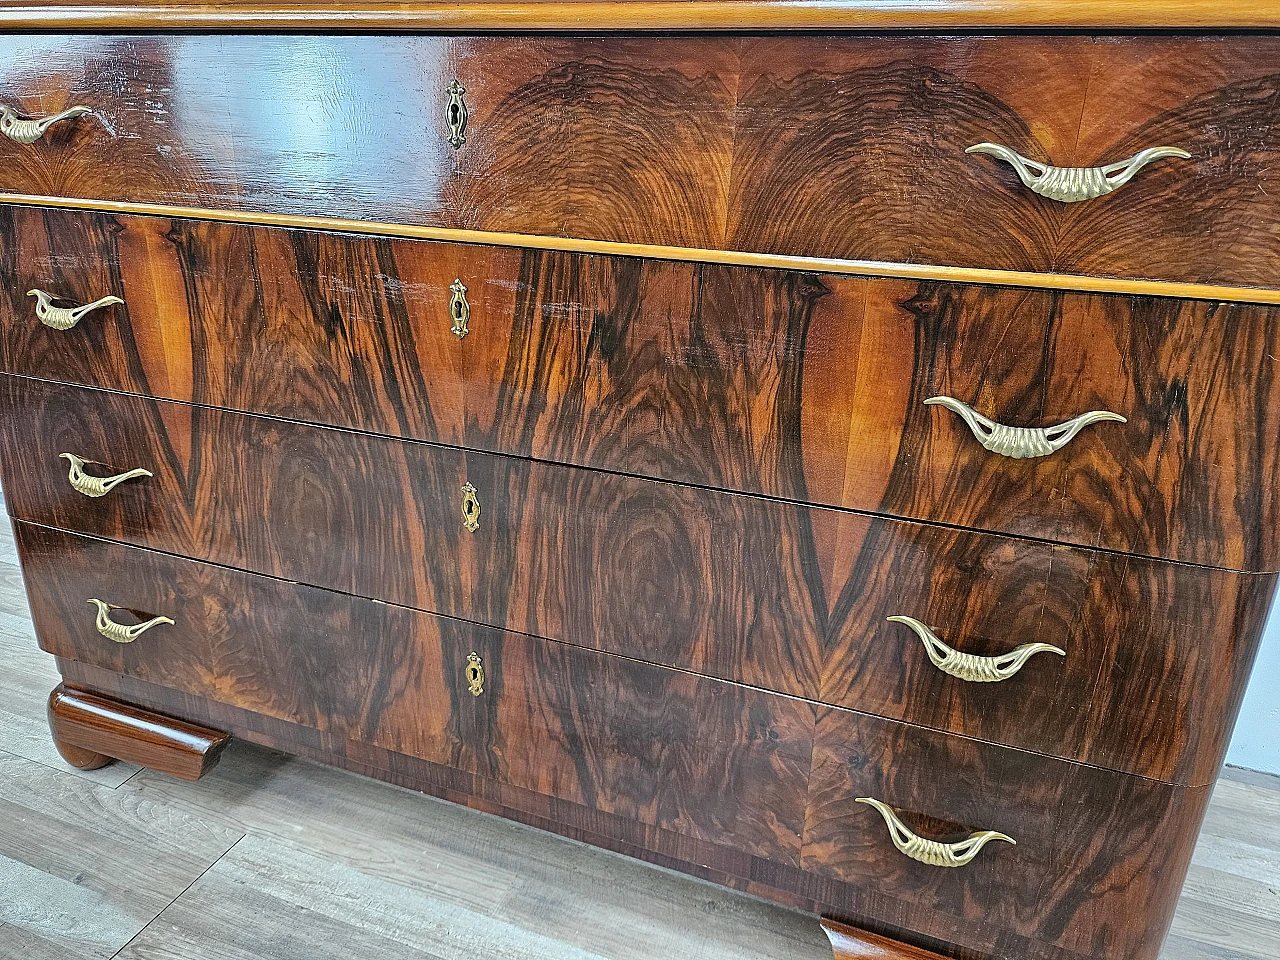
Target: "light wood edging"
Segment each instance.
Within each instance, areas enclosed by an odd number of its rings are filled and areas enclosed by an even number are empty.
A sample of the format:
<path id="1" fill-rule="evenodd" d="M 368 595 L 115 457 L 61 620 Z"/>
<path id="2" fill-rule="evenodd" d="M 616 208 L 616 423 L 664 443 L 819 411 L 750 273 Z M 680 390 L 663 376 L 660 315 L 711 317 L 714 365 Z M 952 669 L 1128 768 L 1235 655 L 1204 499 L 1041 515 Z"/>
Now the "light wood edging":
<path id="1" fill-rule="evenodd" d="M 1280 304 L 1280 290 L 1149 280 L 1140 280 L 921 264 L 795 256 L 472 230 L 335 218 L 199 208 L 155 204 L 0 193 L 0 204 L 87 210 L 99 212 L 229 222 L 249 225 L 362 234 L 479 245 L 536 249 L 597 255 L 680 261 L 861 276 L 1037 288 L 1124 295 L 1268 304 Z"/>
<path id="2" fill-rule="evenodd" d="M 554 3 L 545 1 L 452 3 L 445 0 L 414 0 L 410 2 L 314 3 L 240 1 L 221 4 L 199 2 L 6 4 L 0 7 L 0 27 L 8 29 L 67 30 L 323 30 L 330 31 L 561 30 L 608 32 L 635 30 L 875 30 L 996 28 L 1101 29 L 1280 29 L 1280 4 L 1270 0 L 1212 3 L 1205 0 L 877 0 L 617 0 Z"/>

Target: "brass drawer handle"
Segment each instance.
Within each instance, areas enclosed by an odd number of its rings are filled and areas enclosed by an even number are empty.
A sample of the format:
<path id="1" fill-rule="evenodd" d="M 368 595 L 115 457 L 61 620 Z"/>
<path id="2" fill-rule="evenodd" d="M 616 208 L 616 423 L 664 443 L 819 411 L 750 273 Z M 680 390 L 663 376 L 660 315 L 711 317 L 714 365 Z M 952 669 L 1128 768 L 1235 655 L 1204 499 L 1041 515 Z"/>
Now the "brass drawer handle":
<path id="1" fill-rule="evenodd" d="M 447 91 L 449 98 L 446 110 L 446 120 L 449 130 L 448 143 L 457 151 L 465 142 L 465 134 L 469 117 L 468 109 L 463 98 L 465 89 L 458 80 L 454 79 L 448 86 Z"/>
<path id="2" fill-rule="evenodd" d="M 958 867 L 968 864 L 989 841 L 998 840 L 1016 845 L 1016 841 L 1002 833 L 990 830 L 974 832 L 967 839 L 953 843 L 943 843 L 918 836 L 907 827 L 890 807 L 877 799 L 865 797 L 856 798 L 856 802 L 867 804 L 878 810 L 888 827 L 892 841 L 899 851 L 918 862 L 937 867 Z"/>
<path id="3" fill-rule="evenodd" d="M 470 693 L 474 697 L 479 697 L 484 691 L 484 684 L 485 676 L 481 657 L 473 650 L 468 656 L 465 671 Z"/>
<path id="4" fill-rule="evenodd" d="M 72 488 L 86 497 L 95 498 L 104 496 L 121 483 L 127 480 L 140 477 L 153 477 L 152 473 L 146 469 L 136 468 L 126 472 L 103 478 L 94 477 L 84 473 L 85 460 L 71 453 L 60 453 L 58 457 L 67 459 L 70 464 L 68 479 Z"/>
<path id="5" fill-rule="evenodd" d="M 451 295 L 449 306 L 452 333 L 460 340 L 466 337 L 469 332 L 469 321 L 471 310 L 467 297 L 467 288 L 458 278 L 449 287 Z"/>
<path id="6" fill-rule="evenodd" d="M 90 108 L 83 106 L 74 106 L 59 113 L 36 119 L 22 119 L 12 107 L 4 106 L 0 108 L 0 132 L 18 143 L 31 144 L 40 139 L 50 126 L 60 121 L 75 118 L 92 112 Z"/>
<path id="7" fill-rule="evenodd" d="M 158 616 L 146 622 L 128 626 L 114 622 L 109 616 L 109 611 L 116 608 L 96 598 L 89 598 L 87 602 L 97 607 L 97 612 L 95 625 L 98 632 L 103 636 L 117 643 L 131 643 L 148 630 L 160 624 L 174 625 L 174 621 L 168 617 Z"/>
<path id="8" fill-rule="evenodd" d="M 979 656 L 958 651 L 945 643 L 927 626 L 917 619 L 907 616 L 896 615 L 888 617 L 888 621 L 907 625 L 923 643 L 930 661 L 944 673 L 966 681 L 977 682 L 996 682 L 1008 679 L 1016 674 L 1031 657 L 1038 653 L 1049 652 L 1066 657 L 1065 651 L 1046 643 L 1036 642 L 1021 645 L 1005 654 L 994 657 Z"/>
<path id="9" fill-rule="evenodd" d="M 481 510 L 476 488 L 468 481 L 461 489 L 463 494 L 462 508 L 462 517 L 464 528 L 473 533 L 478 529 Z"/>
<path id="10" fill-rule="evenodd" d="M 1109 411 L 1099 410 L 1087 412 L 1058 425 L 1045 428 L 1030 428 L 1010 427 L 991 420 L 964 403 L 948 396 L 936 396 L 923 401 L 926 405 L 941 404 L 961 416 L 984 448 L 994 453 L 1016 459 L 1042 457 L 1057 452 L 1085 427 L 1101 421 L 1128 422 L 1125 417 Z"/>
<path id="11" fill-rule="evenodd" d="M 1180 148 L 1164 146 L 1145 149 L 1126 159 L 1098 167 L 1086 168 L 1057 167 L 1029 159 L 1002 145 L 984 142 L 966 148 L 965 154 L 981 153 L 995 157 L 1008 163 L 1013 167 L 1023 184 L 1039 195 L 1062 202 L 1079 202 L 1110 193 L 1131 180 L 1143 167 L 1156 160 L 1169 157 L 1189 159 L 1191 154 Z"/>
<path id="12" fill-rule="evenodd" d="M 56 330 L 63 331 L 73 328 L 85 315 L 95 310 L 114 304 L 123 304 L 124 300 L 114 296 L 105 296 L 94 302 L 71 308 L 53 306 L 53 296 L 43 290 L 35 289 L 28 291 L 28 296 L 35 296 L 37 300 L 35 311 L 38 319 L 45 325 Z"/>

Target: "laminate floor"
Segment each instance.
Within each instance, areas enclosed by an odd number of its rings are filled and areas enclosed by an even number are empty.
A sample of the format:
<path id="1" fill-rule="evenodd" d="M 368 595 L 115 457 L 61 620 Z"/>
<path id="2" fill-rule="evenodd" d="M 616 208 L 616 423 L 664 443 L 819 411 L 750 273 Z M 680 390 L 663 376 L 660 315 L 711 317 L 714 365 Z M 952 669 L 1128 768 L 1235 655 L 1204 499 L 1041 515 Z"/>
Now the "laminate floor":
<path id="1" fill-rule="evenodd" d="M 212 774 L 194 785 L 121 764 L 87 773 L 62 764 L 49 739 L 43 716 L 45 697 L 58 680 L 52 659 L 36 648 L 8 523 L 0 520 L 0 960 L 126 960 L 490 960 L 831 960 L 814 919 L 721 888 L 395 787 L 236 742 Z M 1163 960 L 1273 960 L 1280 955 L 1280 778 L 1229 769 L 1215 791 Z"/>

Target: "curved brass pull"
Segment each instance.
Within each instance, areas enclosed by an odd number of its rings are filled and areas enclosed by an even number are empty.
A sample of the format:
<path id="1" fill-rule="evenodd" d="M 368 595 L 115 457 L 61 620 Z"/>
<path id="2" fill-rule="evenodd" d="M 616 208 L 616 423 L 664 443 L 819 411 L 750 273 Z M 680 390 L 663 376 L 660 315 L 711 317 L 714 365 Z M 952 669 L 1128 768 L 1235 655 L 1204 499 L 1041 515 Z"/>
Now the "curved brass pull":
<path id="1" fill-rule="evenodd" d="M 1057 167 L 1029 159 L 1002 145 L 986 142 L 966 147 L 965 154 L 979 153 L 992 156 L 1011 164 L 1023 184 L 1039 195 L 1063 202 L 1079 202 L 1110 193 L 1131 180 L 1143 167 L 1158 159 L 1169 157 L 1189 159 L 1191 154 L 1180 148 L 1164 146 L 1145 149 L 1126 159 L 1098 167 L 1086 168 Z"/>
<path id="2" fill-rule="evenodd" d="M 4 106 L 0 108 L 0 132 L 19 143 L 30 144 L 39 139 L 51 125 L 62 120 L 75 118 L 92 112 L 90 108 L 83 106 L 74 106 L 59 113 L 36 119 L 22 119 L 12 107 Z"/>
<path id="3" fill-rule="evenodd" d="M 946 674 L 964 680 L 974 682 L 995 682 L 1005 680 L 1015 675 L 1033 655 L 1043 652 L 1050 652 L 1066 657 L 1065 651 L 1046 643 L 1038 642 L 1024 644 L 1005 654 L 994 657 L 985 657 L 961 652 L 947 645 L 927 626 L 917 619 L 907 616 L 888 616 L 887 621 L 905 624 L 916 634 L 923 643 L 930 661 Z"/>
<path id="4" fill-rule="evenodd" d="M 160 624 L 174 625 L 174 621 L 168 617 L 158 616 L 148 621 L 130 626 L 119 624 L 110 619 L 109 611 L 116 608 L 96 598 L 89 598 L 87 602 L 97 607 L 95 626 L 101 635 L 117 643 L 131 643 L 148 630 Z"/>
<path id="5" fill-rule="evenodd" d="M 478 529 L 481 508 L 477 495 L 477 489 L 467 481 L 461 489 L 463 494 L 462 511 L 463 525 L 470 532 L 474 533 Z"/>
<path id="6" fill-rule="evenodd" d="M 73 489 L 87 497 L 96 498 L 104 496 L 116 486 L 127 480 L 139 477 L 153 477 L 152 473 L 146 469 L 138 468 L 119 474 L 103 478 L 93 477 L 83 472 L 86 461 L 72 453 L 61 453 L 57 456 L 69 460 L 68 480 Z"/>
<path id="7" fill-rule="evenodd" d="M 465 133 L 469 116 L 468 109 L 463 98 L 466 89 L 455 78 L 447 88 L 449 99 L 446 109 L 446 120 L 449 130 L 448 143 L 457 151 L 465 142 Z"/>
<path id="8" fill-rule="evenodd" d="M 471 310 L 466 296 L 467 288 L 458 278 L 450 286 L 451 297 L 449 305 L 449 309 L 451 320 L 451 331 L 460 340 L 466 337 L 469 332 L 469 321 Z"/>
<path id="9" fill-rule="evenodd" d="M 45 325 L 56 330 L 63 331 L 73 328 L 85 315 L 95 310 L 114 304 L 124 304 L 123 300 L 115 296 L 105 296 L 94 302 L 71 308 L 57 307 L 53 305 L 54 296 L 42 290 L 35 289 L 28 291 L 28 296 L 35 296 L 37 300 L 35 311 L 38 319 Z"/>
<path id="10" fill-rule="evenodd" d="M 479 696 L 483 693 L 485 676 L 481 657 L 473 650 L 468 656 L 465 670 L 470 692 L 474 698 Z"/>
<path id="11" fill-rule="evenodd" d="M 856 798 L 856 802 L 870 805 L 879 812 L 888 826 L 892 842 L 899 851 L 917 861 L 934 867 L 958 867 L 968 864 L 989 841 L 998 840 L 1016 845 L 1016 841 L 1001 832 L 989 830 L 975 832 L 964 840 L 954 843 L 944 843 L 920 837 L 904 825 L 892 808 L 877 799 L 865 797 Z"/>
<path id="12" fill-rule="evenodd" d="M 1010 427 L 991 420 L 962 402 L 948 396 L 936 396 L 923 401 L 927 405 L 942 405 L 961 416 L 984 448 L 1000 455 L 1016 459 L 1043 457 L 1056 452 L 1064 446 L 1084 427 L 1102 421 L 1128 422 L 1124 416 L 1108 411 L 1089 411 L 1063 423 L 1048 428 L 1030 428 Z"/>

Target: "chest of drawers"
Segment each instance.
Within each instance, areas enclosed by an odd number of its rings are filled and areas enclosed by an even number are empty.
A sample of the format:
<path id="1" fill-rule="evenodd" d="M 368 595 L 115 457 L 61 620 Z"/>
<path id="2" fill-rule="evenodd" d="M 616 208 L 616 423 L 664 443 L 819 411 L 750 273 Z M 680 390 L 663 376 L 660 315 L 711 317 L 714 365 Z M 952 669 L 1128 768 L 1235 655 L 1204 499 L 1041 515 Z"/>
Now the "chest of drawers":
<path id="1" fill-rule="evenodd" d="M 837 955 L 1032 960 L 1156 960 L 1236 715 L 1280 572 L 1280 8 L 1270 4 L 940 4 L 656 2 L 469 4 L 0 7 L 0 385 L 0 466 L 39 639 L 65 677 L 50 699 L 51 730 L 65 758 L 86 767 L 121 758 L 198 778 L 232 735 L 390 780 L 822 914 Z"/>

